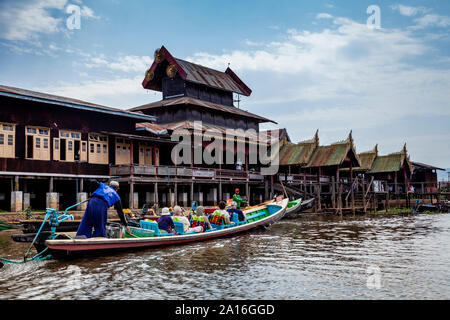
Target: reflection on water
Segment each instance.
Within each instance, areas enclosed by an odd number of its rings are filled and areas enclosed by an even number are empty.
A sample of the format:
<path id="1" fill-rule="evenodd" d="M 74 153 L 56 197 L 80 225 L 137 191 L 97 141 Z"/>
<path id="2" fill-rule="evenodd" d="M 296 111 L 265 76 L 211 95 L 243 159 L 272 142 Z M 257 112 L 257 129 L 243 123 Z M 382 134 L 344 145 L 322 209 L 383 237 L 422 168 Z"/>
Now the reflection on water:
<path id="1" fill-rule="evenodd" d="M 450 215 L 387 216 L 368 218 L 361 217 L 341 219 L 334 217 L 305 215 L 280 221 L 266 230 L 260 230 L 239 236 L 179 246 L 124 253 L 118 255 L 68 261 L 48 261 L 17 265 L 6 265 L 0 272 L 0 299 L 286 299 L 450 299 Z M 0 257 L 20 260 L 28 245 L 11 242 L 10 236 L 14 231 L 2 231 L 0 235 Z M 368 289 L 368 267 L 379 267 L 381 289 Z"/>

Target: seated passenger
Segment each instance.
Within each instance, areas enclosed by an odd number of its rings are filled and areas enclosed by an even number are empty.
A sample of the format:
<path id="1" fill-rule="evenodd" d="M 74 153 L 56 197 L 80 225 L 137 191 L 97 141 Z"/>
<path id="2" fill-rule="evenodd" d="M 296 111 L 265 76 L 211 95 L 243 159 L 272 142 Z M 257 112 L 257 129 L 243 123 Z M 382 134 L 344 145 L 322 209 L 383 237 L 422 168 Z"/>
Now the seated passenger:
<path id="1" fill-rule="evenodd" d="M 165 207 L 162 209 L 161 216 L 158 220 L 158 228 L 167 232 L 168 233 L 173 233 L 175 230 L 175 226 L 171 217 L 170 214 L 169 208 Z"/>
<path id="2" fill-rule="evenodd" d="M 192 220 L 192 227 L 196 227 L 200 226 L 202 227 L 204 231 L 211 229 L 212 229 L 211 225 L 207 216 L 205 215 L 204 208 L 203 206 L 198 206 L 193 215 Z"/>
<path id="3" fill-rule="evenodd" d="M 189 233 L 194 232 L 199 233 L 203 231 L 203 227 L 202 226 L 198 226 L 191 228 L 190 223 L 187 217 L 185 217 L 182 213 L 182 208 L 179 206 L 175 206 L 173 210 L 174 216 L 172 217 L 173 221 L 175 221 L 183 223 L 184 229 L 184 233 Z"/>
<path id="4" fill-rule="evenodd" d="M 246 217 L 245 213 L 241 210 L 237 208 L 237 203 L 233 201 L 231 204 L 231 208 L 226 211 L 230 214 L 230 217 L 234 216 L 233 215 L 233 213 L 237 213 L 239 221 L 246 221 Z"/>
<path id="5" fill-rule="evenodd" d="M 211 216 L 210 222 L 217 225 L 228 224 L 235 224 L 230 221 L 229 214 L 225 209 L 226 205 L 224 201 L 221 201 L 219 204 L 219 210 L 215 210 L 213 214 Z"/>

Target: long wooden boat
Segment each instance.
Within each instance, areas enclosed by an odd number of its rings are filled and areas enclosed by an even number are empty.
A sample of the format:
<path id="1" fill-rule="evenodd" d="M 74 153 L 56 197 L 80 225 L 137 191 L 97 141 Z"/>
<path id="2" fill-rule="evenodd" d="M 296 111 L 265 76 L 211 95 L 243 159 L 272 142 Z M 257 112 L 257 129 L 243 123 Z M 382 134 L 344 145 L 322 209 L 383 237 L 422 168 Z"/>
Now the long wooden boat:
<path id="1" fill-rule="evenodd" d="M 62 258 L 76 255 L 95 254 L 99 254 L 106 251 L 111 252 L 128 249 L 139 249 L 180 244 L 201 241 L 238 234 L 247 231 L 260 227 L 267 226 L 281 219 L 285 213 L 288 203 L 288 198 L 278 202 L 270 203 L 246 211 L 247 221 L 234 226 L 225 227 L 221 229 L 214 229 L 201 233 L 197 233 L 174 235 L 165 235 L 163 234 L 156 236 L 133 238 L 102 238 L 80 239 L 68 239 L 46 240 L 45 245 L 49 248 L 49 253 L 56 258 Z"/>
<path id="2" fill-rule="evenodd" d="M 302 198 L 300 198 L 289 202 L 284 216 L 282 217 L 285 218 L 300 211 L 302 207 Z"/>

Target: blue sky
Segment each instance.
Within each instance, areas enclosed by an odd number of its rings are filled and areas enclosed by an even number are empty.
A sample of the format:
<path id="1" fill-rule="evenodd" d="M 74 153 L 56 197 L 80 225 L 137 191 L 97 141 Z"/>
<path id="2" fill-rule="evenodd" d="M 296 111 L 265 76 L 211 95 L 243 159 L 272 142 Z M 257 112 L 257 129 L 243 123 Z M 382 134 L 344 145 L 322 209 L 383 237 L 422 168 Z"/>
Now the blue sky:
<path id="1" fill-rule="evenodd" d="M 154 50 L 164 44 L 174 56 L 222 70 L 229 64 L 254 92 L 241 101 L 242 108 L 277 121 L 280 128 L 287 128 L 293 142 L 311 138 L 318 128 L 321 143 L 326 144 L 345 139 L 351 129 L 358 152 L 370 150 L 378 143 L 380 155 L 400 151 L 406 141 L 412 160 L 450 168 L 450 1 L 444 1 L 267 1 L 263 0 L 253 1 L 195 1 L 44 0 L 4 1 L 0 3 L 0 84 L 57 94 L 119 108 L 129 108 L 158 100 L 162 95 L 142 89 L 141 84 L 145 71 L 151 64 Z M 380 30 L 367 28 L 367 7 L 376 4 L 381 12 Z M 72 15 L 65 11 L 72 4 L 81 9 L 80 29 L 69 30 L 65 21 Z M 276 128 L 270 124 L 261 128 Z"/>

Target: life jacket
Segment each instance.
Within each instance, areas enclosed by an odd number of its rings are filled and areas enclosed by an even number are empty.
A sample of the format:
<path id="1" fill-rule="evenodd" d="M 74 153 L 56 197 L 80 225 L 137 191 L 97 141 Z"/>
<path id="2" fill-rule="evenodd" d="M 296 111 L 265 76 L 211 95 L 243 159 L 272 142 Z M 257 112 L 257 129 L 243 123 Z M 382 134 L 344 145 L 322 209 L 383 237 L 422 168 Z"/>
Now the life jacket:
<path id="1" fill-rule="evenodd" d="M 203 216 L 198 216 L 194 215 L 192 221 L 192 228 L 200 226 L 205 230 L 206 225 L 205 224 L 205 217 Z"/>
<path id="2" fill-rule="evenodd" d="M 211 220 L 210 222 L 217 225 L 221 225 L 225 223 L 225 213 L 224 213 L 220 211 L 216 210 L 211 216 Z"/>
<path id="3" fill-rule="evenodd" d="M 108 203 L 108 207 L 109 207 L 113 206 L 116 202 L 120 201 L 120 197 L 114 189 L 110 187 L 103 183 L 100 183 L 99 189 L 98 187 L 91 195 L 95 196 L 99 197 L 103 199 Z"/>

